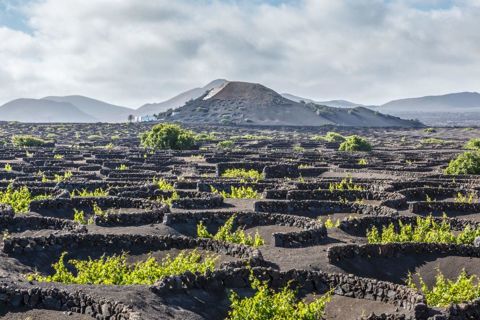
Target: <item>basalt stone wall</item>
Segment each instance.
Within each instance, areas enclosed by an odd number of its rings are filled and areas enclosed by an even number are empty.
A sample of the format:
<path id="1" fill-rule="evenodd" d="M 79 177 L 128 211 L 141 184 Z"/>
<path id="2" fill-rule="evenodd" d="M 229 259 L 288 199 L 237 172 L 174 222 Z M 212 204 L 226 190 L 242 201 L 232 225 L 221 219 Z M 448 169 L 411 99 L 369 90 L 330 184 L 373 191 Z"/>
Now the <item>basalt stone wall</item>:
<path id="1" fill-rule="evenodd" d="M 134 226 L 150 224 L 155 223 L 161 223 L 163 220 L 164 214 L 170 211 L 168 204 L 163 206 L 159 207 L 154 210 L 145 212 L 141 211 L 142 212 L 115 213 L 102 216 L 94 215 L 94 224 L 101 226 Z"/>
<path id="2" fill-rule="evenodd" d="M 336 213 L 353 213 L 369 215 L 384 215 L 389 216 L 398 215 L 398 211 L 387 207 L 353 203 L 347 203 L 332 201 L 306 200 L 300 201 L 293 200 L 281 201 L 261 200 L 254 203 L 255 211 L 262 212 L 272 212 L 311 216 L 325 216 Z"/>
<path id="3" fill-rule="evenodd" d="M 172 208 L 191 209 L 208 209 L 217 208 L 221 207 L 224 203 L 224 198 L 220 195 L 210 194 L 206 197 L 200 198 L 183 198 L 172 201 Z"/>
<path id="4" fill-rule="evenodd" d="M 202 192 L 211 192 L 212 187 L 219 191 L 224 191 L 230 193 L 232 187 L 250 187 L 259 192 L 261 192 L 267 188 L 272 188 L 274 185 L 271 183 L 261 183 L 263 182 L 251 183 L 245 182 L 245 183 L 233 181 L 229 182 L 211 181 L 213 182 L 199 182 L 197 185 L 197 189 Z"/>
<path id="5" fill-rule="evenodd" d="M 274 225 L 297 227 L 306 230 L 289 232 L 275 233 L 271 234 L 273 239 L 272 244 L 277 247 L 302 247 L 322 243 L 327 236 L 327 231 L 324 225 L 318 221 L 307 218 L 289 215 L 275 214 L 270 214 L 251 212 L 238 212 L 234 224 L 234 228 L 241 227 L 249 228 L 257 226 Z M 180 213 L 169 213 L 164 216 L 164 224 L 171 226 L 178 224 L 184 224 L 197 225 L 201 220 L 207 227 L 212 225 L 216 227 L 223 225 L 228 218 L 232 217 L 232 212 L 205 212 L 199 213 L 184 212 Z"/>
<path id="6" fill-rule="evenodd" d="M 331 190 L 333 191 L 325 190 L 288 190 L 286 197 L 289 200 L 332 200 L 334 201 L 342 199 L 353 201 L 360 199 L 381 201 L 381 205 L 383 205 L 394 208 L 400 208 L 407 205 L 406 197 L 401 194 L 395 193 L 368 191 L 350 190 Z"/>
<path id="7" fill-rule="evenodd" d="M 262 172 L 264 168 L 268 165 L 268 163 L 256 162 L 221 162 L 216 164 L 216 172 L 217 176 L 221 176 L 226 170 L 231 169 L 239 169 L 252 170 L 252 169 L 257 171 Z"/>
<path id="8" fill-rule="evenodd" d="M 298 165 L 284 164 L 277 164 L 273 165 L 269 165 L 264 167 L 263 169 L 263 173 L 265 177 L 265 178 L 269 179 L 270 178 L 298 178 L 300 175 L 298 168 Z"/>
<path id="9" fill-rule="evenodd" d="M 264 190 L 262 195 L 263 199 L 272 199 L 285 200 L 289 191 L 289 190 L 274 189 L 270 189 L 268 190 Z"/>
<path id="10" fill-rule="evenodd" d="M 73 249 L 81 247 L 85 248 L 94 247 L 107 249 L 111 248 L 119 250 L 130 251 L 135 248 L 143 248 L 149 251 L 158 250 L 181 249 L 194 249 L 196 248 L 225 254 L 243 259 L 250 259 L 254 261 L 263 261 L 261 253 L 256 249 L 247 246 L 216 241 L 211 239 L 196 238 L 192 238 L 181 236 L 158 236 L 127 234 L 118 235 L 106 234 L 64 234 L 64 235 L 33 237 L 13 237 L 4 240 L 3 252 L 10 255 L 15 255 L 26 254 L 33 251 L 40 251 L 48 249 L 63 250 L 69 251 Z"/>
<path id="11" fill-rule="evenodd" d="M 87 208 L 91 208 L 95 202 L 101 209 L 120 208 L 130 208 L 145 209 L 158 210 L 162 209 L 163 205 L 157 202 L 144 199 L 117 197 L 107 196 L 109 197 L 80 197 L 53 199 L 34 201 L 30 202 L 30 210 L 41 214 L 46 211 L 53 210 L 69 210 Z"/>
<path id="12" fill-rule="evenodd" d="M 6 230 L 10 232 L 20 232 L 28 230 L 40 230 L 44 229 L 63 230 L 74 232 L 86 232 L 85 227 L 78 224 L 72 221 L 68 220 L 46 217 L 20 215 L 13 217 L 14 216 L 2 215 L 0 213 L 0 230 Z"/>
<path id="13" fill-rule="evenodd" d="M 330 169 L 327 167 L 310 167 L 306 168 L 298 168 L 300 176 L 305 177 L 317 177 L 324 173 L 328 171 Z"/>
<path id="14" fill-rule="evenodd" d="M 480 298 L 475 300 L 467 303 L 459 304 L 453 304 L 444 312 L 445 316 L 442 320 L 444 319 L 455 320 L 461 320 L 480 319 Z"/>
<path id="15" fill-rule="evenodd" d="M 366 216 L 359 218 L 352 218 L 341 221 L 339 228 L 343 231 L 352 235 L 364 237 L 366 236 L 366 232 L 375 226 L 378 230 L 382 230 L 383 227 L 387 227 L 388 225 L 393 224 L 396 230 L 399 231 L 399 222 L 406 224 L 416 225 L 417 216 L 397 216 L 393 217 L 383 216 Z M 480 228 L 480 222 L 469 220 L 453 218 L 446 218 L 446 220 L 454 231 L 460 231 L 464 229 L 468 226 L 472 227 L 475 229 Z M 431 217 L 437 223 L 441 223 L 444 219 L 440 217 Z"/>
<path id="16" fill-rule="evenodd" d="M 466 203 L 444 202 L 414 202 L 409 204 L 409 210 L 414 213 L 422 214 L 429 213 L 433 213 L 440 214 L 444 212 L 465 213 L 465 214 L 478 213 L 480 212 L 480 203 Z"/>
<path id="17" fill-rule="evenodd" d="M 152 291 L 160 295 L 175 291 L 181 291 L 188 289 L 216 290 L 250 288 L 249 278 L 252 272 L 259 279 L 268 281 L 270 286 L 276 290 L 288 285 L 292 285 L 299 288 L 300 293 L 310 293 L 314 292 L 322 294 L 334 287 L 334 293 L 338 295 L 387 303 L 403 308 L 411 312 L 415 319 L 426 319 L 428 312 L 424 297 L 416 291 L 401 285 L 365 278 L 357 277 L 353 275 L 329 273 L 319 271 L 293 270 L 283 272 L 269 268 L 252 268 L 251 270 L 244 268 L 218 270 L 204 275 L 189 273 L 178 276 L 164 278 L 151 287 Z"/>
<path id="18" fill-rule="evenodd" d="M 409 255 L 414 254 L 434 254 L 455 256 L 476 257 L 480 257 L 480 248 L 479 248 L 473 246 L 465 245 L 432 243 L 391 243 L 387 244 L 342 245 L 330 247 L 327 252 L 328 258 L 331 263 L 345 259 L 352 258 L 356 256 L 369 257 L 392 257 L 401 254 Z"/>
<path id="19" fill-rule="evenodd" d="M 410 188 L 397 191 L 402 194 L 406 197 L 411 201 L 426 201 L 427 196 L 433 199 L 442 199 L 455 196 L 462 189 L 446 188 L 441 188 L 426 187 L 422 188 Z"/>
<path id="20" fill-rule="evenodd" d="M 110 301 L 103 299 L 98 299 L 81 292 L 70 292 L 54 288 L 47 289 L 38 287 L 30 288 L 17 288 L 14 286 L 5 284 L 0 287 L 0 302 L 15 308 L 19 308 L 24 307 L 36 309 L 44 309 L 62 311 L 69 311 L 89 315 L 96 319 L 122 319 L 141 320 L 140 315 L 133 311 L 132 307 L 116 301 Z"/>

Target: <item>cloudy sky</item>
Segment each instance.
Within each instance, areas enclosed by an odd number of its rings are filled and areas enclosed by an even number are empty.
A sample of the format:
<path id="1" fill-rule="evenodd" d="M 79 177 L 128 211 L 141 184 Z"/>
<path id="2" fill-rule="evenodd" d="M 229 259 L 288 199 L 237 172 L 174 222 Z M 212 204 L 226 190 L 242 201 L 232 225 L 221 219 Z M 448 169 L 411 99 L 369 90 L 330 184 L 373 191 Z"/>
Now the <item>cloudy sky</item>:
<path id="1" fill-rule="evenodd" d="M 217 78 L 262 83 L 278 91 L 316 99 L 346 99 L 361 103 L 378 104 L 397 98 L 462 91 L 480 91 L 480 0 L 236 0 L 154 0 L 150 1 L 128 0 L 0 0 L 0 104 L 19 97 L 38 98 L 49 95 L 80 94 L 135 108 L 147 102 L 159 102 L 185 90 L 203 85 Z"/>

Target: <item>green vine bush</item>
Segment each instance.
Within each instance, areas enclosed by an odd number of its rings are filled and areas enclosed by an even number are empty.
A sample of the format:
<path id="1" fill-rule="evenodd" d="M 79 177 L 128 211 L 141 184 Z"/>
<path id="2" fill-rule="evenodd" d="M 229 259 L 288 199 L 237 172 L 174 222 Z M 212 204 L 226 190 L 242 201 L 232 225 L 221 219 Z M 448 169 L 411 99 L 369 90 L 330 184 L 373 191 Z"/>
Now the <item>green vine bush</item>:
<path id="1" fill-rule="evenodd" d="M 412 288 L 422 292 L 426 299 L 428 305 L 434 307 L 447 307 L 453 304 L 457 304 L 472 301 L 480 297 L 480 286 L 478 277 L 474 275 L 469 276 L 463 268 L 456 280 L 452 280 L 446 279 L 444 275 L 438 270 L 433 287 L 429 288 L 420 275 L 417 275 L 419 279 L 420 284 L 418 285 L 414 282 L 411 274 L 407 280 L 407 285 Z"/>
<path id="2" fill-rule="evenodd" d="M 173 184 L 169 183 L 166 179 L 162 178 L 158 179 L 154 178 L 153 183 L 157 185 L 158 189 L 164 191 L 175 191 Z"/>
<path id="3" fill-rule="evenodd" d="M 238 169 L 234 168 L 236 169 L 227 169 L 221 176 L 221 177 L 226 178 L 238 178 L 248 180 L 256 181 L 263 180 L 264 178 L 263 174 L 260 172 L 253 169 L 248 170 L 244 169 Z"/>
<path id="4" fill-rule="evenodd" d="M 341 182 L 335 183 L 336 182 L 329 183 L 329 191 L 333 192 L 337 190 L 341 191 L 345 190 L 354 191 L 364 191 L 367 189 L 366 188 L 360 185 L 354 184 L 352 179 L 351 177 L 349 178 L 345 178 L 340 181 Z"/>
<path id="5" fill-rule="evenodd" d="M 470 150 L 480 150 L 480 138 L 472 138 L 465 144 L 464 148 Z"/>
<path id="6" fill-rule="evenodd" d="M 90 191 L 86 189 L 79 190 L 75 190 L 71 193 L 71 197 L 105 197 L 109 195 L 107 190 L 105 190 L 101 188 L 97 188 L 96 190 Z"/>
<path id="7" fill-rule="evenodd" d="M 212 186 L 211 185 L 211 189 L 212 193 L 219 194 L 224 198 L 241 199 L 260 199 L 261 195 L 255 190 L 251 187 L 242 186 L 238 187 L 231 186 L 231 190 L 229 194 L 225 191 L 219 191 Z"/>
<path id="8" fill-rule="evenodd" d="M 44 276 L 37 273 L 27 275 L 28 281 L 51 282 L 57 282 L 67 284 L 92 284 L 115 285 L 132 285 L 136 284 L 151 285 L 160 279 L 168 276 L 179 275 L 188 271 L 195 273 L 200 273 L 204 274 L 208 271 L 213 271 L 218 257 L 213 255 L 209 255 L 203 258 L 199 252 L 195 250 L 188 253 L 182 252 L 173 259 L 168 255 L 159 262 L 154 257 L 150 256 L 145 260 L 131 264 L 127 264 L 127 256 L 125 253 L 108 257 L 104 255 L 98 259 L 78 260 L 72 259 L 67 262 L 74 267 L 75 272 L 71 272 L 65 262 L 66 252 L 62 253 L 58 261 L 52 265 L 55 271 L 54 275 Z"/>
<path id="9" fill-rule="evenodd" d="M 444 171 L 446 175 L 465 175 L 469 174 L 476 175 L 480 174 L 480 152 L 472 152 L 468 151 L 459 155 L 454 159 L 450 161 L 447 167 Z"/>
<path id="10" fill-rule="evenodd" d="M 176 124 L 165 123 L 156 125 L 149 131 L 145 132 L 141 135 L 141 145 L 146 148 L 156 150 L 163 150 L 167 149 L 178 150 L 184 150 L 193 149 L 196 142 L 194 132 L 187 130 Z"/>
<path id="11" fill-rule="evenodd" d="M 34 136 L 28 135 L 14 135 L 11 140 L 13 145 L 17 147 L 40 147 L 46 145 L 48 142 L 40 138 Z"/>
<path id="12" fill-rule="evenodd" d="M 367 237 L 368 243 L 379 244 L 402 242 L 433 243 L 462 244 L 471 245 L 477 236 L 480 236 L 480 229 L 475 229 L 467 225 L 465 229 L 458 233 L 453 231 L 450 225 L 445 218 L 439 223 L 434 221 L 433 217 L 430 216 L 425 218 L 417 217 L 416 221 L 416 225 L 412 226 L 412 224 L 403 224 L 400 220 L 398 231 L 394 227 L 393 223 L 379 232 L 377 228 L 373 227 L 367 231 Z"/>
<path id="13" fill-rule="evenodd" d="M 372 147 L 368 141 L 364 138 L 357 135 L 353 135 L 345 138 L 345 141 L 341 143 L 338 150 L 341 151 L 349 151 L 347 152 L 362 151 L 367 152 L 372 150 Z"/>
<path id="14" fill-rule="evenodd" d="M 34 197 L 26 186 L 23 186 L 17 189 L 14 189 L 13 185 L 10 183 L 5 191 L 0 191 L 0 203 L 10 205 L 15 213 L 27 213 L 29 210 L 29 206 L 32 201 L 37 200 L 42 200 L 52 198 L 47 195 L 39 195 Z"/>
<path id="15" fill-rule="evenodd" d="M 243 320 L 247 319 L 264 320 L 272 319 L 279 320 L 314 320 L 323 319 L 326 305 L 331 299 L 331 291 L 310 303 L 297 300 L 297 291 L 290 289 L 286 286 L 276 293 L 273 289 L 270 289 L 267 282 L 263 282 L 251 275 L 250 280 L 252 289 L 256 290 L 255 294 L 251 297 L 241 298 L 236 292 L 232 291 L 229 297 L 231 305 L 227 320 Z"/>
<path id="16" fill-rule="evenodd" d="M 258 230 L 253 237 L 245 232 L 243 228 L 239 228 L 235 231 L 233 231 L 233 225 L 236 215 L 234 214 L 227 220 L 223 226 L 221 226 L 215 235 L 210 234 L 205 227 L 201 221 L 197 226 L 197 236 L 201 238 L 210 238 L 215 240 L 233 243 L 246 245 L 256 247 L 263 245 L 265 242 L 263 238 L 259 235 Z"/>

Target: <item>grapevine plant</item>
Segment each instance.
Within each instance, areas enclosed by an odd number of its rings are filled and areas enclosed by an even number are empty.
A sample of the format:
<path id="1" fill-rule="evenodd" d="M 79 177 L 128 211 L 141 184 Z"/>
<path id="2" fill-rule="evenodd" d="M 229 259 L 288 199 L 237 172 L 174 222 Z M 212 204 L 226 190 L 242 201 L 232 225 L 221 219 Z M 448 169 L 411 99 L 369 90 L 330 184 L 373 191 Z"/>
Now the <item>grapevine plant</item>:
<path id="1" fill-rule="evenodd" d="M 428 305 L 434 307 L 447 307 L 452 304 L 455 303 L 455 304 L 472 301 L 480 297 L 480 286 L 478 277 L 474 275 L 469 276 L 463 268 L 456 280 L 452 280 L 446 279 L 444 275 L 438 270 L 435 279 L 435 283 L 432 288 L 429 288 L 421 276 L 417 274 L 420 284 L 418 285 L 414 282 L 411 274 L 407 280 L 407 285 L 412 288 L 422 292 L 425 296 Z"/>
<path id="2" fill-rule="evenodd" d="M 270 289 L 267 282 L 263 282 L 251 275 L 250 278 L 252 289 L 256 290 L 255 294 L 251 297 L 241 298 L 237 293 L 232 291 L 229 297 L 231 304 L 231 309 L 228 314 L 227 320 L 242 320 L 246 319 L 265 320 L 271 319 L 280 320 L 289 320 L 293 319 L 304 320 L 315 320 L 322 319 L 327 304 L 331 298 L 331 291 L 310 303 L 303 301 L 299 301 L 296 296 L 297 294 L 295 290 L 290 289 L 286 286 L 276 293 L 273 289 Z"/>
<path id="3" fill-rule="evenodd" d="M 8 184 L 6 191 L 0 191 L 0 203 L 10 205 L 15 213 L 25 213 L 29 211 L 29 207 L 31 202 L 35 200 L 42 200 L 51 198 L 47 195 L 43 195 L 33 196 L 27 187 L 23 186 L 17 189 L 14 188 L 12 184 Z"/>
<path id="4" fill-rule="evenodd" d="M 210 238 L 215 240 L 233 243 L 246 245 L 256 247 L 263 245 L 265 242 L 263 238 L 259 235 L 258 230 L 254 236 L 248 235 L 242 228 L 238 228 L 236 231 L 232 231 L 233 229 L 233 225 L 236 215 L 234 214 L 227 220 L 223 226 L 221 226 L 215 235 L 210 234 L 201 221 L 197 226 L 197 236 L 201 238 Z"/>
<path id="5" fill-rule="evenodd" d="M 130 264 L 127 263 L 127 255 L 124 253 L 120 255 L 106 256 L 104 255 L 98 259 L 78 260 L 74 259 L 68 260 L 68 264 L 74 266 L 75 272 L 70 271 L 65 262 L 66 252 L 62 253 L 58 261 L 52 265 L 55 271 L 54 275 L 44 276 L 37 273 L 27 275 L 28 281 L 51 282 L 56 282 L 68 284 L 92 284 L 115 285 L 132 285 L 136 284 L 151 285 L 164 277 L 183 274 L 188 271 L 194 273 L 199 273 L 204 274 L 208 271 L 213 271 L 218 256 L 210 255 L 203 258 L 199 252 L 195 250 L 189 253 L 182 252 L 172 259 L 169 254 L 159 262 L 154 257 L 150 256 L 145 260 Z"/>
<path id="6" fill-rule="evenodd" d="M 453 232 L 450 224 L 445 218 L 440 222 L 436 222 L 431 215 L 425 218 L 417 217 L 416 221 L 416 225 L 412 226 L 412 224 L 403 224 L 400 220 L 398 231 L 395 228 L 394 224 L 392 223 L 380 232 L 378 230 L 375 226 L 371 229 L 367 231 L 367 237 L 368 243 L 382 243 L 380 244 L 399 242 L 413 242 L 434 243 L 465 244 L 469 245 L 473 243 L 476 237 L 480 235 L 480 229 L 475 229 L 467 225 L 464 230 L 458 233 Z"/>

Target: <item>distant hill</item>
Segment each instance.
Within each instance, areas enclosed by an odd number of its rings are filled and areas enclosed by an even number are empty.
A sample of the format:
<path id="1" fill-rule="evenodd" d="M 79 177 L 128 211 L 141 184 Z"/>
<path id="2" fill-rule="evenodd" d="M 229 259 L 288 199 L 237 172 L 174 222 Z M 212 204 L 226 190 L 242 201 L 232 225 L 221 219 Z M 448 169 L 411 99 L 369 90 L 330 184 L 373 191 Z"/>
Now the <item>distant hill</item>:
<path id="1" fill-rule="evenodd" d="M 206 123 L 220 123 L 270 125 L 295 125 L 299 126 L 306 125 L 314 126 L 325 125 L 366 126 L 394 126 L 409 127 L 421 125 L 419 123 L 390 116 L 362 107 L 350 108 L 336 108 L 310 103 L 299 103 L 288 99 L 261 84 L 242 82 L 228 82 L 221 86 L 211 90 L 194 100 L 188 102 L 180 108 L 166 112 L 160 115 L 166 121 L 175 121 L 191 123 L 201 122 Z"/>
<path id="2" fill-rule="evenodd" d="M 97 120 L 95 121 L 108 122 L 126 122 L 129 114 L 134 114 L 135 110 L 128 108 L 111 104 L 90 98 L 82 96 L 76 95 L 71 96 L 49 96 L 42 99 L 42 100 L 46 100 L 60 102 L 69 103 L 77 107 L 81 111 L 91 116 Z"/>
<path id="3" fill-rule="evenodd" d="M 356 103 L 345 100 L 337 100 L 319 101 L 311 100 L 313 99 L 304 98 L 290 94 L 286 93 L 283 93 L 282 96 L 290 100 L 297 102 L 302 102 L 313 103 L 331 107 L 342 108 L 349 108 L 361 106 L 365 106 L 362 104 Z"/>
<path id="4" fill-rule="evenodd" d="M 420 97 L 394 100 L 380 106 L 379 110 L 398 112 L 403 112 L 407 111 L 412 112 L 456 112 L 458 111 L 463 112 L 480 111 L 480 94 L 476 92 L 461 92 L 459 93 L 454 93 L 442 95 Z"/>
<path id="5" fill-rule="evenodd" d="M 158 103 L 152 103 L 146 104 L 137 109 L 135 112 L 136 115 L 141 116 L 151 115 L 161 113 L 166 111 L 169 109 L 174 109 L 182 106 L 188 101 L 196 99 L 204 94 L 208 91 L 215 88 L 223 85 L 229 81 L 222 79 L 216 79 L 205 86 L 200 88 L 195 88 L 182 93 L 166 101 Z"/>
<path id="6" fill-rule="evenodd" d="M 52 101 L 40 99 L 17 99 L 0 106 L 0 120 L 10 121 L 31 122 L 95 122 L 99 120 L 86 113 L 70 103 Z"/>

